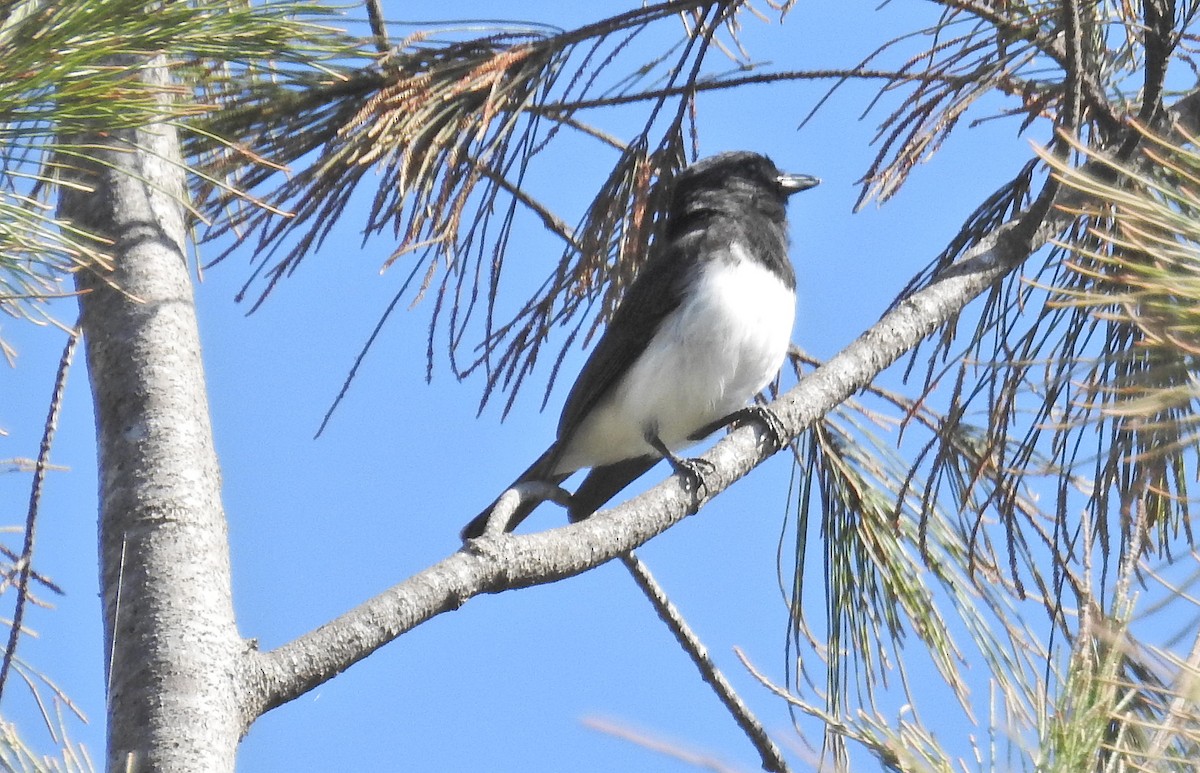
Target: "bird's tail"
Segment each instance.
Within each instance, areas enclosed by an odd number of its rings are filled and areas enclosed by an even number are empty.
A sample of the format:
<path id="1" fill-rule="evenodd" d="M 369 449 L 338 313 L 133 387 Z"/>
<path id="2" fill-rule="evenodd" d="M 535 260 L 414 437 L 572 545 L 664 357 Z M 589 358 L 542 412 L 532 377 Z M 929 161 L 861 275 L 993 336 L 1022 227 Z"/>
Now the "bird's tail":
<path id="1" fill-rule="evenodd" d="M 657 464 L 661 460 L 655 456 L 645 456 L 624 460 L 610 465 L 593 468 L 576 490 L 571 499 L 569 513 L 572 523 L 584 519 L 602 507 L 627 486 Z"/>
<path id="2" fill-rule="evenodd" d="M 554 468 L 558 460 L 557 445 L 553 445 L 507 488 L 511 488 L 523 483 L 535 481 L 548 483 L 556 486 L 561 484 L 571 473 L 554 473 Z M 463 528 L 460 534 L 463 540 L 476 538 L 482 535 L 492 512 L 499 500 L 497 499 Z M 541 502 L 533 499 L 533 501 L 522 501 L 514 510 L 504 527 L 505 532 L 513 531 Z"/>

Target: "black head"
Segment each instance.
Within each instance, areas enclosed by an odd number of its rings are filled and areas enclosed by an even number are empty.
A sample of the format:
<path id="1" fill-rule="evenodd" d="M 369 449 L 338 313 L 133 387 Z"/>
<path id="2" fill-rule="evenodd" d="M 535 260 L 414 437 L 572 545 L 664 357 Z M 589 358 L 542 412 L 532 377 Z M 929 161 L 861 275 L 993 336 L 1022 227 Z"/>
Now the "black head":
<path id="1" fill-rule="evenodd" d="M 744 208 L 748 206 L 773 218 L 783 218 L 785 200 L 792 194 L 820 184 L 820 179 L 807 175 L 782 173 L 768 157 L 754 152 L 736 151 L 723 153 L 703 159 L 681 171 L 674 181 L 671 210 L 676 215 L 694 213 L 698 210 L 727 210 L 723 204 Z"/>

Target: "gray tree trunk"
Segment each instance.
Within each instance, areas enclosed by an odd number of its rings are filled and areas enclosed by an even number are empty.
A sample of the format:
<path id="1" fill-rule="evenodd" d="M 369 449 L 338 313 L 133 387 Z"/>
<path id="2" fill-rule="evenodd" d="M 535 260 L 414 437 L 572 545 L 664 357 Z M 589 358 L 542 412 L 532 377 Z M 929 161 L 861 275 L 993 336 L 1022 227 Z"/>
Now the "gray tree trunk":
<path id="1" fill-rule="evenodd" d="M 95 148 L 72 179 L 89 187 L 89 192 L 63 187 L 59 215 L 107 242 L 101 248 L 112 257 L 111 266 L 80 270 L 76 275 L 97 430 L 99 482 L 99 544 L 108 685 L 108 770 L 113 771 L 233 771 L 236 745 L 247 724 L 242 707 L 238 665 L 248 646 L 237 633 L 232 605 L 227 530 L 220 499 L 220 476 L 213 444 L 194 305 L 185 249 L 184 190 L 178 138 L 172 127 L 160 124 L 142 129 L 104 133 L 75 140 Z M 144 77 L 166 84 L 165 67 L 147 68 Z"/>

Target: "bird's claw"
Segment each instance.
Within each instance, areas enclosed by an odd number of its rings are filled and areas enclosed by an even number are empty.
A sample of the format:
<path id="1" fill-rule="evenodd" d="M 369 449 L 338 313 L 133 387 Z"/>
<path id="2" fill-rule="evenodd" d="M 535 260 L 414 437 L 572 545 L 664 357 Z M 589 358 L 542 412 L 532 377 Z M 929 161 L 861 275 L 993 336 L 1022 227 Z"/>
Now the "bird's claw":
<path id="1" fill-rule="evenodd" d="M 752 421 L 757 422 L 771 437 L 773 443 L 776 448 L 782 448 L 787 442 L 788 434 L 784 423 L 776 413 L 766 406 L 760 405 L 750 405 L 739 411 L 735 421 L 741 423 Z"/>
<path id="2" fill-rule="evenodd" d="M 708 490 L 704 478 L 705 474 L 712 474 L 716 469 L 715 463 L 703 458 L 692 458 L 670 457 L 668 459 L 674 472 L 683 478 L 685 488 L 695 493 L 698 508 L 708 497 Z"/>

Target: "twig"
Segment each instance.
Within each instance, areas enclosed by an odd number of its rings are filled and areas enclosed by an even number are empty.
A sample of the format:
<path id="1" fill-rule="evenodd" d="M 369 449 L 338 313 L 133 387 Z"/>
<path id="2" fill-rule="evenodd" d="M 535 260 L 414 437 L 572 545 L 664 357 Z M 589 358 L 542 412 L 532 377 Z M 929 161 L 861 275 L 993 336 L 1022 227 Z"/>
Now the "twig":
<path id="1" fill-rule="evenodd" d="M 381 54 L 386 54 L 390 49 L 390 43 L 385 20 L 380 0 L 364 0 L 368 15 L 369 22 L 377 51 Z"/>
<path id="2" fill-rule="evenodd" d="M 646 566 L 634 553 L 630 552 L 620 559 L 633 576 L 639 587 L 651 602 L 659 616 L 669 628 L 682 648 L 687 652 L 705 680 L 712 688 L 759 753 L 762 760 L 763 769 L 775 773 L 788 773 L 789 769 L 779 749 L 770 738 L 761 724 L 709 656 L 707 649 L 674 605 Z"/>
<path id="3" fill-rule="evenodd" d="M 720 760 L 677 743 L 673 743 L 602 718 L 585 718 L 582 723 L 591 729 L 614 736 L 652 751 L 671 757 L 691 766 L 719 773 L 739 773 L 738 769 L 731 767 Z"/>
<path id="4" fill-rule="evenodd" d="M 524 503 L 534 502 L 551 501 L 566 509 L 571 505 L 569 493 L 555 483 L 533 480 L 516 484 L 505 490 L 498 499 L 492 509 L 484 529 L 484 535 L 495 537 L 505 534 L 505 525 L 509 523 L 517 509 Z"/>
<path id="5" fill-rule="evenodd" d="M 1186 660 L 1180 663 L 1178 675 L 1170 688 L 1171 702 L 1167 708 L 1163 722 L 1156 729 L 1152 740 L 1142 758 L 1148 761 L 1162 759 L 1166 756 L 1167 747 L 1180 737 L 1180 729 L 1185 723 L 1194 721 L 1194 699 L 1197 682 L 1200 681 L 1200 635 L 1194 641 Z"/>
<path id="6" fill-rule="evenodd" d="M 21 634 L 23 618 L 28 599 L 28 587 L 31 576 L 38 510 L 48 464 L 48 460 L 59 418 L 66 379 L 79 337 L 78 322 L 66 343 L 59 363 L 51 398 L 51 402 L 35 467 L 25 527 L 24 542 L 19 561 L 19 575 L 16 585 L 17 596 L 8 641 L 0 668 L 0 699 L 3 693 Z"/>
<path id="7" fill-rule="evenodd" d="M 907 73 L 885 70 L 852 68 L 848 69 L 834 69 L 764 72 L 744 76 L 715 79 L 597 98 L 551 102 L 527 108 L 532 112 L 554 116 L 560 112 L 607 107 L 660 99 L 665 97 L 693 95 L 700 92 L 736 88 L 748 85 L 765 85 L 780 81 L 845 79 L 868 80 L 887 80 L 897 82 L 943 83 L 958 86 L 969 85 L 970 79 L 966 76 L 959 76 L 924 73 Z"/>

